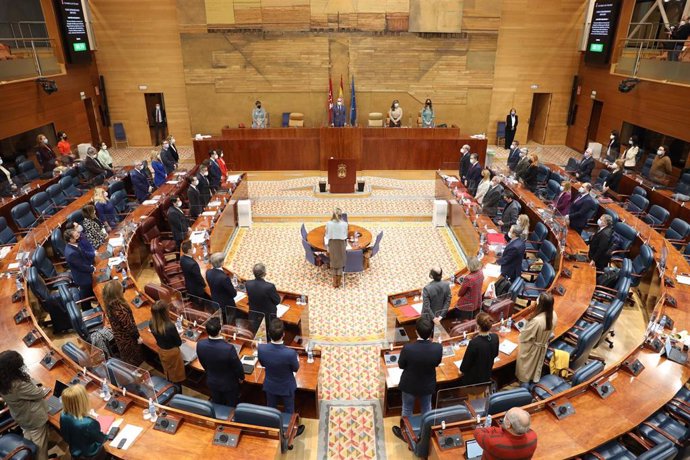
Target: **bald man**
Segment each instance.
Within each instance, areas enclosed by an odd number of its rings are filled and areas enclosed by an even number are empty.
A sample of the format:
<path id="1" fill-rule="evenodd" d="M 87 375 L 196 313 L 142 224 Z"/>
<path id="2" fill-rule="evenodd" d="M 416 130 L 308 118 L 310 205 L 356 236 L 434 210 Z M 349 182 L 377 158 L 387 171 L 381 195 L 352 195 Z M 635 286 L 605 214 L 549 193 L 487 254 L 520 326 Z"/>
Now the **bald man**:
<path id="1" fill-rule="evenodd" d="M 537 446 L 537 434 L 530 427 L 530 414 L 521 408 L 512 408 L 506 414 L 502 422 L 502 426 L 478 428 L 474 430 L 474 436 L 477 442 L 483 450 L 482 459 L 503 459 L 507 460 L 532 458 Z"/>
<path id="2" fill-rule="evenodd" d="M 436 324 L 440 324 L 440 320 L 446 316 L 449 308 L 451 296 L 450 285 L 446 282 L 442 281 L 442 271 L 441 267 L 433 267 L 430 271 L 429 276 L 432 280 L 428 285 L 424 287 L 422 295 L 423 301 L 422 316 L 429 316 Z"/>

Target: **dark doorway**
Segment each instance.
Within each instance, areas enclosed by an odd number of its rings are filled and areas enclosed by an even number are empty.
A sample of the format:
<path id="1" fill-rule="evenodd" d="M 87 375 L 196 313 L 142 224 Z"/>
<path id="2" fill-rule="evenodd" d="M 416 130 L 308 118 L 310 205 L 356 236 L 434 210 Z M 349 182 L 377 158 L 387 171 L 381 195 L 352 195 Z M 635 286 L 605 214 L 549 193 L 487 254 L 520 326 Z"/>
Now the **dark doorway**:
<path id="1" fill-rule="evenodd" d="M 529 122 L 528 137 L 528 142 L 533 141 L 539 144 L 545 144 L 546 136 L 552 93 L 533 93 L 533 99 Z"/>
<path id="2" fill-rule="evenodd" d="M 590 142 L 597 142 L 597 134 L 600 121 L 601 114 L 603 109 L 603 101 L 594 100 L 593 103 L 588 127 L 587 132 L 587 139 L 583 148 L 585 150 Z"/>
<path id="3" fill-rule="evenodd" d="M 167 121 L 164 103 L 163 93 L 144 93 L 147 115 L 148 119 L 152 145 L 156 146 L 160 145 L 167 136 Z M 160 120 L 156 120 L 156 104 L 160 104 L 161 114 Z"/>
<path id="4" fill-rule="evenodd" d="M 99 127 L 97 122 L 96 115 L 94 108 L 93 102 L 91 98 L 84 98 L 84 104 L 88 123 L 90 132 L 91 144 L 94 146 L 99 146 L 101 141 L 103 140 L 100 134 Z"/>

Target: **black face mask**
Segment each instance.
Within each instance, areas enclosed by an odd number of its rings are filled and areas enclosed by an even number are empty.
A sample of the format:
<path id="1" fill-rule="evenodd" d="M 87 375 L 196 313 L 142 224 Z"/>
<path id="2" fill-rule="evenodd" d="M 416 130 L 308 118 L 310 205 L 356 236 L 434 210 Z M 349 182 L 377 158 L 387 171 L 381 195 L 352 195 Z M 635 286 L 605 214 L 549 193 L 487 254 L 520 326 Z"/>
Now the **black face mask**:
<path id="1" fill-rule="evenodd" d="M 261 107 L 261 104 L 257 104 L 256 107 L 258 109 L 262 108 Z"/>

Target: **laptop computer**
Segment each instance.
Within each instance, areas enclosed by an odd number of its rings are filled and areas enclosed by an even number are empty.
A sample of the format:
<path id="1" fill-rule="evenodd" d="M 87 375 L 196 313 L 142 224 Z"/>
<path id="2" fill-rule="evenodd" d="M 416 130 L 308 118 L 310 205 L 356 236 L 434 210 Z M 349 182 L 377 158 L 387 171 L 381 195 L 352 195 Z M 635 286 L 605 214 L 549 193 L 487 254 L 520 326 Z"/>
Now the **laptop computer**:
<path id="1" fill-rule="evenodd" d="M 48 406 L 48 411 L 51 416 L 61 411 L 63 407 L 61 399 L 61 396 L 63 392 L 68 386 L 64 383 L 62 381 L 56 380 L 52 395 L 49 396 L 46 401 Z"/>

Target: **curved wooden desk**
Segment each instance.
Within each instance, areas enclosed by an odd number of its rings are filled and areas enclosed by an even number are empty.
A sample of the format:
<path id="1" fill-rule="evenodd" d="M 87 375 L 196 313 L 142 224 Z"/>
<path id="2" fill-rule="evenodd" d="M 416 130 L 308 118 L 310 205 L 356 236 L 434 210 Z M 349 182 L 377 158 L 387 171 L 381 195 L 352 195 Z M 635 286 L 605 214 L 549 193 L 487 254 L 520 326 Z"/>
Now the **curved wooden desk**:
<path id="1" fill-rule="evenodd" d="M 348 224 L 348 242 L 352 247 L 352 249 L 366 249 L 372 243 L 372 235 L 370 231 L 363 227 L 353 224 Z M 328 250 L 327 246 L 324 243 L 326 228 L 325 224 L 315 228 L 308 232 L 307 236 L 307 240 L 310 245 L 318 251 L 327 252 Z M 355 245 L 352 241 L 355 231 L 360 233 L 358 245 Z"/>

